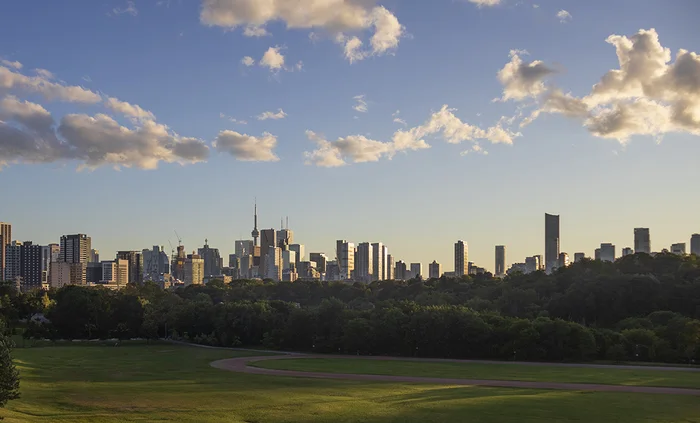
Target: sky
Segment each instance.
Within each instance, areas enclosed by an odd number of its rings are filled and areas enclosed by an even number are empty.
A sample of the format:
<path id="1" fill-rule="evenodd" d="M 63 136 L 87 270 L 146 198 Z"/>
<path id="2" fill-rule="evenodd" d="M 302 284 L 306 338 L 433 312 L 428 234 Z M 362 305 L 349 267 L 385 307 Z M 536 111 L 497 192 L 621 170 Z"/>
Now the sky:
<path id="1" fill-rule="evenodd" d="M 13 238 L 44 244 L 58 241 L 62 234 L 87 233 L 104 261 L 117 251 L 177 245 L 176 230 L 188 252 L 208 242 L 225 256 L 233 252 L 235 240 L 251 238 L 253 205 L 257 198 L 260 228 L 279 228 L 283 215 L 306 252 L 324 252 L 332 258 L 336 239 L 385 243 L 396 261 L 429 263 L 437 259 L 446 271 L 454 269 L 453 246 L 458 239 L 469 243 L 469 261 L 493 271 L 495 245 L 507 245 L 507 264 L 544 252 L 544 213 L 561 214 L 561 251 L 592 254 L 602 241 L 632 247 L 634 227 L 651 227 L 652 249 L 658 251 L 699 232 L 700 122 L 700 2 L 693 0 L 659 1 L 489 0 L 160 0 L 43 2 L 41 8 L 28 1 L 10 0 L 0 4 L 0 220 L 13 224 Z"/>

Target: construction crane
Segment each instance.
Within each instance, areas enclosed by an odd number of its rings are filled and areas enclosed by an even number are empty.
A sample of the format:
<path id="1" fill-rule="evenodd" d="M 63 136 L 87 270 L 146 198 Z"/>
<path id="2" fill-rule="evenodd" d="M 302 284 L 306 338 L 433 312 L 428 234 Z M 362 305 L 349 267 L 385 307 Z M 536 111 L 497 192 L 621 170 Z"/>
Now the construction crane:
<path id="1" fill-rule="evenodd" d="M 178 246 L 181 246 L 182 244 L 182 240 L 180 236 L 179 235 L 175 229 L 174 232 L 177 238 L 178 242 Z"/>

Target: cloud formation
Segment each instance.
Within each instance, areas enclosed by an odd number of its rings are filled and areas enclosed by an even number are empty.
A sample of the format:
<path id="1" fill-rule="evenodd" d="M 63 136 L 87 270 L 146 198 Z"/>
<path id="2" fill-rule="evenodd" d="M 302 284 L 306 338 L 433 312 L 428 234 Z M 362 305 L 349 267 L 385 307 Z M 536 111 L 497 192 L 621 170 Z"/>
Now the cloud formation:
<path id="1" fill-rule="evenodd" d="M 264 27 L 255 25 L 247 25 L 244 30 L 243 35 L 247 37 L 258 37 L 269 36 L 270 34 Z"/>
<path id="2" fill-rule="evenodd" d="M 244 26 L 244 35 L 261 32 L 269 22 L 283 21 L 289 29 L 321 29 L 334 36 L 337 42 L 342 43 L 347 56 L 351 52 L 352 61 L 359 60 L 372 56 L 385 54 L 396 48 L 405 31 L 395 15 L 382 6 L 376 6 L 376 0 L 298 0 L 293 2 L 286 0 L 203 0 L 199 19 L 203 24 L 231 29 Z M 369 40 L 369 48 L 363 51 L 359 49 L 364 44 L 357 35 L 346 35 L 366 31 L 373 32 Z"/>
<path id="3" fill-rule="evenodd" d="M 561 9 L 556 15 L 557 17 L 560 21 L 560 23 L 566 23 L 571 21 L 572 20 L 572 16 L 568 11 Z"/>
<path id="4" fill-rule="evenodd" d="M 58 82 L 52 81 L 53 75 L 48 79 L 45 74 L 38 74 L 35 76 L 28 76 L 12 70 L 4 66 L 0 66 L 0 89 L 5 89 L 11 91 L 22 91 L 38 93 L 48 100 L 57 100 L 69 102 L 86 103 L 97 103 L 103 100 L 101 96 L 89 90 L 79 86 L 71 86 Z"/>
<path id="5" fill-rule="evenodd" d="M 126 2 L 126 7 L 122 8 L 113 8 L 112 11 L 113 15 L 129 14 L 133 16 L 137 16 L 138 15 L 138 11 L 135 5 L 134 1 L 128 0 Z"/>
<path id="6" fill-rule="evenodd" d="M 241 59 L 241 63 L 246 66 L 249 67 L 253 66 L 255 65 L 255 61 L 252 57 L 248 56 L 246 56 Z"/>
<path id="7" fill-rule="evenodd" d="M 468 0 L 469 2 L 477 5 L 477 7 L 489 7 L 496 6 L 501 4 L 501 0 Z"/>
<path id="8" fill-rule="evenodd" d="M 13 96 L 6 96 L 0 102 L 0 168 L 11 163 L 47 163 L 65 161 L 76 161 L 80 163 L 79 167 L 92 169 L 105 165 L 110 165 L 116 168 L 125 167 L 135 167 L 145 169 L 154 169 L 162 162 L 187 164 L 205 161 L 208 156 L 209 149 L 203 141 L 193 138 L 185 138 L 172 133 L 167 127 L 150 120 L 145 120 L 133 128 L 128 128 L 120 125 L 112 118 L 103 114 L 92 116 L 81 114 L 66 114 L 57 125 L 46 109 L 37 104 L 19 100 Z"/>
<path id="9" fill-rule="evenodd" d="M 113 97 L 109 97 L 105 102 L 105 106 L 112 111 L 123 114 L 125 116 L 139 120 L 150 120 L 155 121 L 155 117 L 153 113 L 140 107 L 140 106 L 125 102 Z"/>
<path id="10" fill-rule="evenodd" d="M 366 100 L 366 97 L 363 93 L 362 95 L 358 95 L 353 97 L 356 103 L 353 107 L 354 110 L 361 113 L 366 113 L 368 110 L 368 104 Z"/>
<path id="11" fill-rule="evenodd" d="M 684 49 L 678 50 L 673 63 L 671 51 L 660 44 L 658 33 L 653 29 L 642 29 L 632 36 L 612 35 L 605 40 L 615 47 L 620 68 L 610 70 L 592 87 L 591 92 L 580 98 L 553 88 L 546 92 L 540 99 L 539 106 L 520 125 L 527 125 L 543 113 L 559 114 L 582 120 L 584 125 L 594 136 L 615 139 L 622 143 L 626 142 L 635 135 L 661 137 L 665 134 L 673 132 L 700 135 L 700 55 Z"/>
<path id="12" fill-rule="evenodd" d="M 213 144 L 217 151 L 230 154 L 240 161 L 253 161 L 274 162 L 280 160 L 273 151 L 277 144 L 277 137 L 267 132 L 263 133 L 261 137 L 257 137 L 245 134 L 241 134 L 236 131 L 227 130 L 219 132 Z"/>
<path id="13" fill-rule="evenodd" d="M 420 150 L 430 148 L 429 144 L 423 139 L 428 136 L 440 135 L 447 143 L 457 144 L 467 141 L 474 142 L 478 147 L 477 140 L 486 140 L 492 143 L 502 143 L 511 144 L 514 138 L 522 134 L 509 131 L 500 125 L 484 129 L 463 122 L 453 114 L 454 110 L 445 105 L 437 112 L 434 112 L 424 124 L 409 129 L 396 131 L 389 142 L 374 140 L 362 135 L 353 135 L 341 137 L 334 141 L 330 141 L 312 131 L 307 131 L 307 137 L 316 144 L 317 148 L 312 151 L 304 153 L 305 164 L 326 167 L 334 167 L 341 166 L 351 163 L 376 162 L 384 158 L 390 159 L 399 152 Z"/>
<path id="14" fill-rule="evenodd" d="M 4 59 L 0 60 L 0 64 L 4 65 L 4 66 L 13 68 L 17 70 L 21 70 L 23 66 L 22 62 L 16 61 L 11 61 Z"/>
<path id="15" fill-rule="evenodd" d="M 262 121 L 270 119 L 275 120 L 283 119 L 288 115 L 280 108 L 277 112 L 267 111 L 260 114 L 260 115 L 256 116 L 256 119 Z"/>
<path id="16" fill-rule="evenodd" d="M 262 58 L 259 63 L 260 66 L 266 67 L 275 72 L 280 70 L 284 68 L 285 62 L 285 57 L 280 52 L 281 47 L 277 46 L 273 47 L 270 47 L 264 54 Z"/>
<path id="17" fill-rule="evenodd" d="M 513 100 L 522 100 L 529 97 L 535 97 L 545 92 L 544 78 L 556 72 L 540 61 L 527 62 L 522 60 L 520 56 L 528 54 L 528 52 L 523 50 L 511 50 L 510 55 L 510 61 L 498 72 L 497 76 L 503 87 L 503 92 L 502 101 Z"/>

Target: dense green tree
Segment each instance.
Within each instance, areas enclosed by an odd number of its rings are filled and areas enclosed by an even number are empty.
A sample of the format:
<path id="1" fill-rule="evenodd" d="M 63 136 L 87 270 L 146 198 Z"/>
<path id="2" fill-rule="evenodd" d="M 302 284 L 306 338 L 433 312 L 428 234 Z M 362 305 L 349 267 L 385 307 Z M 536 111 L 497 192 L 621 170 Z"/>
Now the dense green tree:
<path id="1" fill-rule="evenodd" d="M 4 335 L 5 329 L 5 325 L 2 319 L 0 319 L 0 408 L 5 406 L 8 401 L 19 398 L 19 373 L 12 361 L 11 352 L 13 345 L 11 339 Z"/>

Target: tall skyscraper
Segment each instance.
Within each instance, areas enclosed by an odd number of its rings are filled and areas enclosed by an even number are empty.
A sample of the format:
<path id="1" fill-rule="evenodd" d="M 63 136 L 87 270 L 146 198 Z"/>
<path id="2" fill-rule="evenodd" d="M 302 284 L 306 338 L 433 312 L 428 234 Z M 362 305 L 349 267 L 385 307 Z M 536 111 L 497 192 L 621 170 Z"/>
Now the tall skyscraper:
<path id="1" fill-rule="evenodd" d="M 642 253 L 651 254 L 650 232 L 649 228 L 634 228 L 634 247 L 635 253 Z"/>
<path id="2" fill-rule="evenodd" d="M 454 271 L 456 277 L 460 277 L 468 275 L 468 244 L 459 239 L 454 246 L 455 250 L 454 255 Z"/>
<path id="3" fill-rule="evenodd" d="M 129 264 L 129 283 L 136 284 L 143 284 L 143 268 L 144 270 L 143 261 L 143 257 L 141 252 L 133 251 L 118 251 L 116 257 L 117 260 L 126 260 Z"/>
<path id="4" fill-rule="evenodd" d="M 599 260 L 603 261 L 614 262 L 616 257 L 615 245 L 608 243 L 601 243 L 599 251 Z"/>
<path id="5" fill-rule="evenodd" d="M 431 279 L 440 278 L 442 274 L 441 267 L 440 263 L 439 263 L 434 260 L 433 262 L 429 264 L 429 278 Z"/>
<path id="6" fill-rule="evenodd" d="M 86 285 L 86 280 L 87 264 L 90 259 L 91 249 L 91 238 L 84 234 L 76 234 L 72 235 L 65 235 L 61 237 L 60 244 L 59 262 L 70 264 L 70 279 L 69 283 L 73 285 Z"/>
<path id="7" fill-rule="evenodd" d="M 296 260 L 295 264 L 298 265 L 300 261 L 305 260 L 305 250 L 304 245 L 300 244 L 292 244 L 288 246 L 290 250 L 295 252 L 296 254 L 295 260 Z"/>
<path id="8" fill-rule="evenodd" d="M 99 250 L 93 249 L 91 249 L 90 253 L 90 257 L 89 262 L 92 263 L 98 263 L 100 262 L 99 257 Z"/>
<path id="9" fill-rule="evenodd" d="M 282 256 L 282 268 L 283 272 L 287 270 L 296 270 L 297 267 L 296 252 L 288 249 L 284 250 L 281 250 Z"/>
<path id="10" fill-rule="evenodd" d="M 143 266 L 144 276 L 147 280 L 158 281 L 161 275 L 169 272 L 169 262 L 168 257 L 163 248 L 158 246 L 153 246 L 152 249 L 145 249 L 141 251 L 143 262 Z"/>
<path id="11" fill-rule="evenodd" d="M 209 247 L 208 243 L 208 239 L 205 239 L 205 243 L 203 247 L 198 249 L 198 254 L 204 261 L 204 277 L 217 276 L 222 275 L 222 271 L 221 267 L 222 263 L 221 257 L 218 249 Z"/>
<path id="12" fill-rule="evenodd" d="M 8 280 L 5 277 L 6 246 L 9 245 L 12 240 L 12 227 L 10 223 L 0 222 L 0 281 Z"/>
<path id="13" fill-rule="evenodd" d="M 358 280 L 366 282 L 370 282 L 375 278 L 373 274 L 374 267 L 373 262 L 374 255 L 373 250 L 373 246 L 368 242 L 360 243 L 357 247 L 357 253 L 355 261 L 355 280 Z"/>
<path id="14" fill-rule="evenodd" d="M 257 203 L 255 200 L 254 213 L 254 228 L 251 233 L 252 239 L 253 237 L 254 246 L 258 246 L 258 239 L 260 235 L 260 233 L 258 229 L 257 220 Z"/>
<path id="15" fill-rule="evenodd" d="M 690 245 L 690 253 L 696 255 L 700 258 L 700 234 L 694 234 L 691 236 Z"/>
<path id="16" fill-rule="evenodd" d="M 561 252 L 559 255 L 557 266 L 558 268 L 562 268 L 567 267 L 570 263 L 569 259 L 569 255 L 565 252 Z"/>
<path id="17" fill-rule="evenodd" d="M 388 250 L 381 242 L 371 244 L 373 253 L 372 262 L 373 267 L 372 272 L 374 279 L 380 281 L 387 280 L 386 269 L 386 265 Z"/>
<path id="18" fill-rule="evenodd" d="M 273 245 L 268 247 L 268 252 L 265 257 L 265 261 L 266 269 L 265 278 L 270 279 L 274 281 L 281 281 L 282 279 L 283 264 L 282 255 L 282 249 Z"/>
<path id="19" fill-rule="evenodd" d="M 406 263 L 400 260 L 396 262 L 395 269 L 395 279 L 398 280 L 407 280 L 407 276 L 408 271 Z"/>
<path id="20" fill-rule="evenodd" d="M 387 275 L 386 279 L 389 280 L 394 280 L 395 278 L 395 271 L 394 258 L 391 254 L 387 254 Z"/>
<path id="21" fill-rule="evenodd" d="M 505 263 L 506 257 L 506 247 L 502 245 L 495 246 L 495 276 L 501 276 L 505 275 L 506 267 Z"/>
<path id="22" fill-rule="evenodd" d="M 560 250 L 560 219 L 559 215 L 555 215 L 545 214 L 545 270 L 550 273 L 552 269 L 557 266 Z"/>
<path id="23" fill-rule="evenodd" d="M 269 268 L 267 264 L 267 255 L 270 251 L 270 247 L 277 247 L 276 230 L 274 229 L 265 229 L 260 232 L 260 262 L 259 269 L 260 276 L 264 279 L 269 277 L 266 272 Z"/>
<path id="24" fill-rule="evenodd" d="M 316 268 L 320 273 L 325 274 L 327 270 L 328 257 L 323 253 L 310 253 L 309 260 L 316 263 Z"/>
<path id="25" fill-rule="evenodd" d="M 294 243 L 294 236 L 293 231 L 288 228 L 283 226 L 276 234 L 277 238 L 278 245 L 277 246 L 283 249 L 289 246 Z"/>
<path id="26" fill-rule="evenodd" d="M 236 240 L 235 243 L 235 255 L 239 258 L 248 255 L 253 255 L 254 245 L 254 241 L 250 240 Z"/>
<path id="27" fill-rule="evenodd" d="M 410 267 L 411 278 L 416 278 L 420 277 L 423 278 L 424 274 L 422 269 L 422 263 L 412 263 L 411 262 Z"/>
<path id="28" fill-rule="evenodd" d="M 336 245 L 336 258 L 338 265 L 341 280 L 348 280 L 352 279 L 352 276 L 355 269 L 355 245 L 345 240 L 337 240 Z"/>
<path id="29" fill-rule="evenodd" d="M 22 250 L 22 243 L 17 241 L 13 241 L 8 244 L 5 247 L 4 276 L 6 281 L 10 281 L 14 282 L 22 276 L 21 260 Z"/>
<path id="30" fill-rule="evenodd" d="M 184 265 L 184 282 L 185 286 L 194 285 L 199 285 L 203 284 L 204 274 L 204 260 L 197 254 L 194 253 L 187 256 Z"/>
<path id="31" fill-rule="evenodd" d="M 686 253 L 686 244 L 684 243 L 676 243 L 671 245 L 671 250 L 670 248 L 671 253 L 681 255 L 685 255 Z"/>

